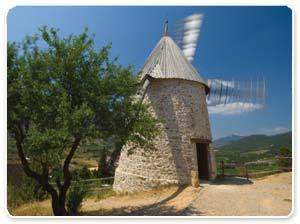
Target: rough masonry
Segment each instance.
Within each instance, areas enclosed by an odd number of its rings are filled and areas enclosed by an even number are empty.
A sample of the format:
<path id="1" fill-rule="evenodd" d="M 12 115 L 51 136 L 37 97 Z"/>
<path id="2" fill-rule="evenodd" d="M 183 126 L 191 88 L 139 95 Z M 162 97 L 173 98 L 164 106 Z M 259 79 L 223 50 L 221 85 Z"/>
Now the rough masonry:
<path id="1" fill-rule="evenodd" d="M 207 157 L 209 178 L 212 179 L 216 177 L 216 169 L 214 153 L 209 147 L 211 140 L 211 133 L 206 101 L 206 95 L 209 90 L 204 80 L 187 60 L 173 40 L 169 36 L 165 35 L 159 42 L 150 55 L 142 69 L 142 81 L 148 80 L 149 84 L 145 96 L 144 100 L 151 103 L 150 112 L 162 121 L 160 124 L 162 131 L 160 135 L 155 139 L 154 143 L 156 150 L 135 149 L 133 154 L 128 154 L 125 145 L 122 150 L 117 168 L 115 174 L 113 189 L 118 192 L 131 192 L 144 190 L 159 186 L 172 184 L 187 185 L 191 184 L 191 171 L 198 171 L 198 163 L 196 143 L 203 143 L 207 144 Z"/>

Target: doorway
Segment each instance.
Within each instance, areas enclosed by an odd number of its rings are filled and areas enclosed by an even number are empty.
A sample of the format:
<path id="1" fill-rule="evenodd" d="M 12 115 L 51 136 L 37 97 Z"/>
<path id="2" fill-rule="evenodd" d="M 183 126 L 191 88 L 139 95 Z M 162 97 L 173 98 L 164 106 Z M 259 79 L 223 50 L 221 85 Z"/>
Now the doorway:
<path id="1" fill-rule="evenodd" d="M 208 163 L 208 144 L 202 143 L 196 143 L 197 152 L 198 170 L 199 179 L 209 180 Z"/>

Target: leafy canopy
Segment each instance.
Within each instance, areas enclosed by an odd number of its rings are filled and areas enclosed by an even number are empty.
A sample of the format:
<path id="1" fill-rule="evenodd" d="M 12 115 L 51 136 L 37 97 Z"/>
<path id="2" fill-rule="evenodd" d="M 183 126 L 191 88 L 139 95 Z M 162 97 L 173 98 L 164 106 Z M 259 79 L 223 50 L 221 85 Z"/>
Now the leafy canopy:
<path id="1" fill-rule="evenodd" d="M 137 77 L 133 75 L 132 66 L 123 67 L 118 64 L 116 59 L 110 59 L 109 52 L 111 48 L 110 44 L 97 51 L 95 50 L 93 37 L 89 37 L 87 30 L 77 36 L 71 35 L 65 38 L 60 38 L 58 30 L 52 28 L 42 27 L 36 36 L 28 37 L 20 44 L 8 43 L 8 128 L 9 132 L 21 146 L 27 159 L 30 163 L 30 167 L 38 173 L 49 172 L 49 167 L 53 175 L 62 168 L 62 162 L 76 141 L 80 142 L 94 138 L 100 138 L 104 139 L 114 136 L 124 144 L 130 141 L 133 145 L 145 148 L 152 148 L 151 141 L 158 133 L 157 122 L 147 111 L 147 105 L 134 98 L 141 86 Z"/>

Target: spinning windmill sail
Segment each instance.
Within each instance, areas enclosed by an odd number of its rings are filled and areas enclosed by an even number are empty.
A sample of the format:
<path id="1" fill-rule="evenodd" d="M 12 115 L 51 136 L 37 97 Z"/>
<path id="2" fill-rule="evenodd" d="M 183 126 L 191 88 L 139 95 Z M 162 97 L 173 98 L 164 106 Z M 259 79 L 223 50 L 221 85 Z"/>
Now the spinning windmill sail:
<path id="1" fill-rule="evenodd" d="M 264 108 L 265 102 L 265 79 L 248 80 L 244 81 L 230 80 L 208 79 L 207 82 L 210 88 L 210 92 L 207 97 L 207 102 L 209 109 L 210 113 L 218 113 L 222 112 L 224 114 L 234 114 L 241 113 L 245 111 L 250 112 L 260 109 Z"/>
<path id="2" fill-rule="evenodd" d="M 238 101 L 241 102 L 248 102 L 264 104 L 265 98 L 265 79 L 259 79 L 247 81 L 242 81 L 230 80 L 230 81 L 215 79 L 208 79 L 207 82 L 210 88 L 210 92 L 207 99 L 210 105 L 214 105 L 223 104 L 223 105 Z"/>
<path id="3" fill-rule="evenodd" d="M 231 114 L 240 113 L 245 111 L 250 112 L 264 108 L 265 102 L 265 87 L 266 83 L 264 78 L 258 78 L 254 80 L 250 79 L 246 80 L 234 80 L 212 79 L 207 79 L 207 84 L 210 89 L 207 99 L 208 109 L 210 113 L 217 113 L 221 112 L 224 114 Z M 199 13 L 195 13 L 187 17 L 178 23 L 177 28 L 176 42 L 181 49 L 188 61 L 192 62 L 195 55 L 204 15 Z"/>
<path id="4" fill-rule="evenodd" d="M 188 60 L 188 61 L 192 63 L 196 51 L 198 39 L 199 38 L 201 25 L 202 24 L 203 14 L 194 14 L 187 17 L 182 21 L 178 23 L 177 32 L 177 36 L 176 41 L 178 45 L 182 49 L 183 53 Z"/>

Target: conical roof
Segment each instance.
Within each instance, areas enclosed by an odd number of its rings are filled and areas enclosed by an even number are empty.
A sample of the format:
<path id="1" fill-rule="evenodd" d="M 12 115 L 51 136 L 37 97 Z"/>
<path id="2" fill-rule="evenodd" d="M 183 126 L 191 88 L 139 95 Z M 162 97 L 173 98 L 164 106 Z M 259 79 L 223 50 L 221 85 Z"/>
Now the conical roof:
<path id="1" fill-rule="evenodd" d="M 153 50 L 148 58 L 145 63 L 141 70 L 141 78 L 144 79 L 148 76 L 159 79 L 182 79 L 186 80 L 195 81 L 205 85 L 206 89 L 206 92 L 208 92 L 208 87 L 204 79 L 200 76 L 198 72 L 186 58 L 181 50 L 176 44 L 170 36 L 164 35 Z"/>

